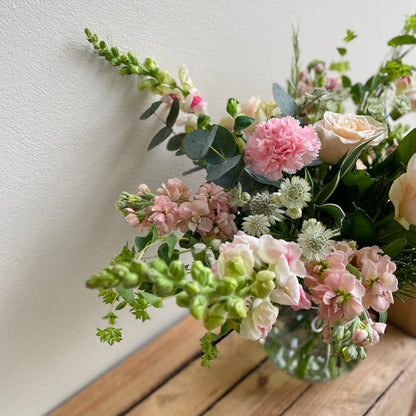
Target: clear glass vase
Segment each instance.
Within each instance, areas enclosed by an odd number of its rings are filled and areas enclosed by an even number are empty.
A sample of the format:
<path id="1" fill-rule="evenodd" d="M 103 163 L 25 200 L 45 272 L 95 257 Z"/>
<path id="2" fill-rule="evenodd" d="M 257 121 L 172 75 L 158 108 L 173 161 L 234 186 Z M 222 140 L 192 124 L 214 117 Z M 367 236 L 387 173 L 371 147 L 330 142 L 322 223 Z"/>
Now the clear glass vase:
<path id="1" fill-rule="evenodd" d="M 346 361 L 342 359 L 337 355 L 331 353 L 329 345 L 323 342 L 321 334 L 314 324 L 316 321 L 316 310 L 303 310 L 295 311 L 289 307 L 281 307 L 279 310 L 279 316 L 276 323 L 265 339 L 261 341 L 270 359 L 281 369 L 287 373 L 297 378 L 314 382 L 320 382 L 329 381 L 340 377 L 348 373 L 357 365 L 358 361 Z"/>

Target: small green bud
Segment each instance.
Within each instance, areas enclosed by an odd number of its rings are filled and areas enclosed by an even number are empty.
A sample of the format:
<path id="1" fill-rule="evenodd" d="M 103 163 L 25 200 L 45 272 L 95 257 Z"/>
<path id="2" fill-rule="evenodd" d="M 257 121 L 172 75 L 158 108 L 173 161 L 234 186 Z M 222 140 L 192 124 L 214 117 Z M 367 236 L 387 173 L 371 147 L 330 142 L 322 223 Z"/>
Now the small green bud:
<path id="1" fill-rule="evenodd" d="M 274 281 L 269 279 L 265 280 L 264 280 L 259 279 L 254 282 L 250 288 L 251 293 L 256 297 L 264 299 L 265 298 L 270 294 L 275 287 Z"/>
<path id="2" fill-rule="evenodd" d="M 173 79 L 169 73 L 167 71 L 163 70 L 164 71 L 159 71 L 157 75 L 157 78 L 161 84 L 166 84 L 172 86 L 176 83 L 174 81 Z"/>
<path id="3" fill-rule="evenodd" d="M 202 243 L 196 243 L 198 244 L 194 244 L 191 248 L 191 253 L 195 261 L 201 261 L 201 262 L 205 261 L 205 255 L 206 245 Z"/>
<path id="4" fill-rule="evenodd" d="M 111 272 L 118 277 L 122 278 L 126 276 L 130 271 L 129 268 L 124 265 L 120 264 L 116 264 L 111 268 Z"/>
<path id="5" fill-rule="evenodd" d="M 224 304 L 219 303 L 214 305 L 210 308 L 206 308 L 203 315 L 203 320 L 205 328 L 209 331 L 221 326 L 226 322 L 228 314 Z"/>
<path id="6" fill-rule="evenodd" d="M 136 287 L 138 286 L 140 282 L 139 277 L 136 273 L 131 273 L 133 272 L 129 273 L 123 278 L 122 283 L 123 287 L 126 288 L 131 288 Z"/>
<path id="7" fill-rule="evenodd" d="M 86 282 L 86 286 L 91 289 L 97 288 L 101 287 L 101 284 L 97 276 L 91 276 Z"/>
<path id="8" fill-rule="evenodd" d="M 149 57 L 150 58 L 146 58 L 144 62 L 144 66 L 151 72 L 157 72 L 159 68 L 155 60 L 154 59 Z"/>
<path id="9" fill-rule="evenodd" d="M 337 326 L 332 332 L 331 334 L 333 339 L 338 342 L 339 341 L 343 340 L 345 335 L 345 330 L 344 326 L 340 325 L 342 326 Z"/>
<path id="10" fill-rule="evenodd" d="M 111 59 L 111 63 L 113 66 L 117 66 L 121 64 L 121 59 L 118 57 L 116 58 Z"/>
<path id="11" fill-rule="evenodd" d="M 223 279 L 218 281 L 217 293 L 220 295 L 226 296 L 232 294 L 236 289 L 238 285 L 238 283 L 236 279 L 232 277 L 226 275 Z"/>
<path id="12" fill-rule="evenodd" d="M 147 279 L 145 280 L 148 280 L 153 283 L 156 283 L 159 279 L 163 279 L 165 278 L 164 275 L 155 269 L 154 268 L 150 268 L 147 272 Z"/>
<path id="13" fill-rule="evenodd" d="M 131 70 L 129 66 L 128 68 L 126 65 L 126 67 L 122 67 L 119 72 L 121 76 L 127 75 L 131 74 Z"/>
<path id="14" fill-rule="evenodd" d="M 138 65 L 138 63 L 137 59 L 134 54 L 133 52 L 128 52 L 127 55 L 132 65 Z"/>
<path id="15" fill-rule="evenodd" d="M 200 286 L 197 281 L 193 281 L 191 282 L 186 282 L 184 286 L 184 290 L 189 294 L 191 295 L 195 295 L 199 293 L 200 291 Z"/>
<path id="16" fill-rule="evenodd" d="M 192 265 L 191 273 L 193 280 L 197 281 L 198 282 L 203 286 L 208 286 L 212 280 L 213 275 L 211 269 L 208 269 L 210 268 L 204 266 L 202 262 L 198 260 L 199 261 L 195 261 Z"/>
<path id="17" fill-rule="evenodd" d="M 207 307 L 209 302 L 206 296 L 200 294 L 196 296 L 192 299 L 192 300 L 189 307 L 191 315 L 195 318 L 197 319 L 201 319 L 204 311 L 206 307 Z"/>
<path id="18" fill-rule="evenodd" d="M 129 65 L 130 63 L 129 59 L 127 55 L 124 54 L 120 56 L 121 62 L 125 65 Z"/>
<path id="19" fill-rule="evenodd" d="M 155 87 L 159 85 L 159 81 L 153 78 L 147 78 L 140 82 L 137 86 L 139 90 L 139 91 L 143 91 L 144 89 L 149 88 Z"/>
<path id="20" fill-rule="evenodd" d="M 236 118 L 241 112 L 241 108 L 238 101 L 236 99 L 232 98 L 230 98 L 227 103 L 227 112 L 232 116 L 230 117 Z"/>
<path id="21" fill-rule="evenodd" d="M 169 276 L 172 280 L 176 281 L 180 281 L 186 278 L 186 269 L 182 262 L 178 260 L 177 260 L 170 262 L 169 269 Z"/>
<path id="22" fill-rule="evenodd" d="M 174 289 L 174 285 L 172 281 L 168 280 L 167 278 L 161 277 L 154 283 L 153 290 L 156 295 L 162 297 L 171 294 Z"/>
<path id="23" fill-rule="evenodd" d="M 353 344 L 352 344 L 347 347 L 342 348 L 343 356 L 344 354 L 344 359 L 347 361 L 356 360 L 358 355 L 356 346 Z"/>
<path id="24" fill-rule="evenodd" d="M 144 278 L 148 270 L 148 265 L 144 262 L 140 260 L 136 259 L 133 259 L 131 263 L 131 271 L 135 273 L 142 279 Z"/>
<path id="25" fill-rule="evenodd" d="M 159 258 L 158 258 L 151 263 L 150 267 L 158 271 L 164 275 L 167 275 L 168 273 L 168 267 L 165 261 Z"/>
<path id="26" fill-rule="evenodd" d="M 130 65 L 130 69 L 131 73 L 138 74 L 142 73 L 140 72 L 140 68 L 136 65 L 132 65 L 131 67 Z"/>
<path id="27" fill-rule="evenodd" d="M 239 280 L 246 275 L 246 272 L 243 259 L 239 256 L 235 256 L 228 260 L 225 264 L 225 268 L 226 274 L 232 277 L 239 279 Z"/>
<path id="28" fill-rule="evenodd" d="M 179 307 L 184 307 L 188 308 L 190 305 L 192 298 L 191 296 L 184 291 L 182 291 L 176 295 L 176 302 Z"/>
<path id="29" fill-rule="evenodd" d="M 294 208 L 288 208 L 285 213 L 287 217 L 291 218 L 292 219 L 297 219 L 302 217 L 302 209 L 298 207 Z"/>
<path id="30" fill-rule="evenodd" d="M 357 350 L 357 358 L 360 360 L 362 360 L 366 358 L 366 353 L 364 348 L 362 347 L 358 347 Z"/>
<path id="31" fill-rule="evenodd" d="M 229 297 L 226 302 L 228 313 L 229 311 L 229 317 L 232 318 L 238 319 L 239 318 L 244 318 L 247 316 L 247 312 L 245 307 L 245 303 L 243 299 L 239 297 L 235 296 L 231 297 Z"/>

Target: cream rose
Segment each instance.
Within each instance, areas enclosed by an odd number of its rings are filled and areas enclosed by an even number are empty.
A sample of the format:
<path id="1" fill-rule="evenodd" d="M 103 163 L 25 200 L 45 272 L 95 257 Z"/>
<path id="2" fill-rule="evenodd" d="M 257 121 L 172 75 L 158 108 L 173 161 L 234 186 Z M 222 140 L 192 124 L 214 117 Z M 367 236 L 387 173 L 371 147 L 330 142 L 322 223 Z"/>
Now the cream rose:
<path id="1" fill-rule="evenodd" d="M 416 225 L 416 154 L 414 154 L 409 161 L 407 168 L 407 172 L 403 174 L 394 181 L 389 192 L 389 196 L 395 208 L 395 218 L 404 228 L 409 229 L 410 225 Z"/>
<path id="2" fill-rule="evenodd" d="M 384 139 L 387 129 L 385 125 L 368 116 L 363 116 L 346 113 L 342 114 L 326 111 L 323 119 L 313 125 L 321 141 L 322 145 L 320 150 L 319 157 L 322 161 L 331 164 L 335 164 L 348 152 L 362 142 L 372 137 L 380 135 L 371 142 L 372 145 L 377 145 Z"/>

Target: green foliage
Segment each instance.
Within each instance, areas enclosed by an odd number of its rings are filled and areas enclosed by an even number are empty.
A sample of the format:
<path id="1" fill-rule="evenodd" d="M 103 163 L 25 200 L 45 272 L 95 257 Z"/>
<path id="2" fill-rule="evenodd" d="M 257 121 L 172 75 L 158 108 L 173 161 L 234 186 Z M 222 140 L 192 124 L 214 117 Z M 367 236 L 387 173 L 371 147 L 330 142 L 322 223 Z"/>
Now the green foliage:
<path id="1" fill-rule="evenodd" d="M 171 127 L 166 126 L 162 128 L 161 128 L 152 139 L 149 144 L 147 151 L 151 150 L 162 143 L 163 142 L 173 133 L 173 131 Z"/>
<path id="2" fill-rule="evenodd" d="M 110 311 L 107 315 L 103 317 L 103 319 L 107 319 L 108 320 L 110 325 L 114 325 L 115 321 L 117 317 L 114 313 Z"/>
<path id="3" fill-rule="evenodd" d="M 97 329 L 97 333 L 96 335 L 100 337 L 100 342 L 106 342 L 110 345 L 114 345 L 114 342 L 118 342 L 122 341 L 121 328 L 118 329 L 113 327 L 108 327 L 103 330 L 98 328 Z"/>
<path id="4" fill-rule="evenodd" d="M 414 36 L 408 35 L 400 35 L 402 36 L 398 36 L 391 39 L 388 43 L 389 46 L 396 47 L 404 45 L 409 45 L 416 44 L 416 39 Z"/>
<path id="5" fill-rule="evenodd" d="M 98 296 L 101 297 L 102 297 L 103 302 L 106 304 L 114 304 L 114 302 L 118 300 L 119 296 L 113 289 L 100 289 Z"/>
<path id="6" fill-rule="evenodd" d="M 141 120 L 145 120 L 147 119 L 155 113 L 162 103 L 162 102 L 160 99 L 159 101 L 153 102 L 150 107 L 141 114 L 140 118 Z"/>
<path id="7" fill-rule="evenodd" d="M 276 103 L 284 115 L 294 116 L 298 111 L 298 106 L 289 94 L 278 84 L 274 82 L 273 87 L 273 96 Z"/>
<path id="8" fill-rule="evenodd" d="M 349 42 L 357 37 L 358 35 L 355 34 L 352 30 L 348 29 L 347 28 L 347 33 L 343 40 L 345 42 Z"/>
<path id="9" fill-rule="evenodd" d="M 140 320 L 144 322 L 150 318 L 146 310 L 150 303 L 146 300 L 141 292 L 137 292 L 137 296 L 134 300 L 130 305 L 131 307 L 130 311 L 135 317 L 135 318 Z"/>
<path id="10" fill-rule="evenodd" d="M 210 367 L 210 363 L 213 359 L 217 358 L 218 350 L 214 342 L 218 340 L 218 335 L 212 332 L 208 332 L 200 339 L 201 345 L 201 350 L 203 354 L 202 357 L 201 366 L 209 368 Z"/>

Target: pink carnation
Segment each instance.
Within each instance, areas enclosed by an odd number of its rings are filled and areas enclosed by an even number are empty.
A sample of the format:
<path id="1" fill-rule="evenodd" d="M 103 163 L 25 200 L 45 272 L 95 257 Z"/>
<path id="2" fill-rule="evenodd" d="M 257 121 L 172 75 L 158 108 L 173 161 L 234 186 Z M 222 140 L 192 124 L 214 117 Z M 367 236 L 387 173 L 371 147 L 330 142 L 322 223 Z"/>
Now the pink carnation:
<path id="1" fill-rule="evenodd" d="M 265 122 L 258 124 L 254 132 L 250 137 L 245 148 L 244 155 L 244 162 L 256 173 L 266 176 L 272 180 L 279 180 L 282 176 L 282 172 L 294 173 L 317 158 L 320 147 L 320 141 L 315 132 L 312 125 L 301 127 L 298 120 L 292 117 L 288 116 L 283 118 L 273 118 Z"/>

